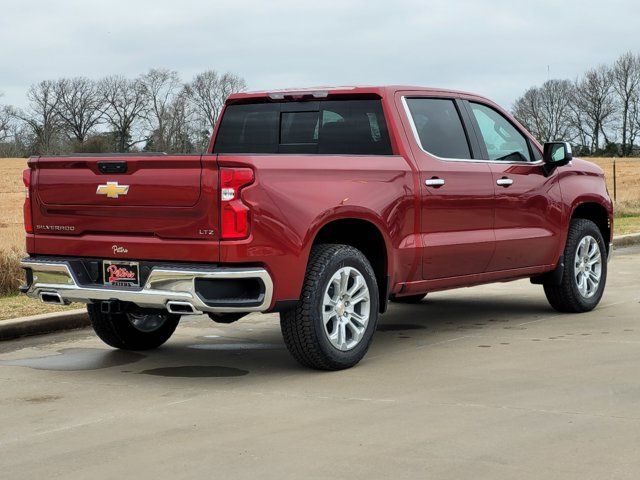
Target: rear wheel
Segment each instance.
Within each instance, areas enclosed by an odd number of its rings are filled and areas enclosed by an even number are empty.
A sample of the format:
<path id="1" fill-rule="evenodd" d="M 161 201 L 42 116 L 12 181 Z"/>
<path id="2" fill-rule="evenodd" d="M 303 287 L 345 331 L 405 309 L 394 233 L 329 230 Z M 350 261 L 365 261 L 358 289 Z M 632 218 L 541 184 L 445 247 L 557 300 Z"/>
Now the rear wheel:
<path id="1" fill-rule="evenodd" d="M 300 363 L 308 367 L 324 370 L 338 370 L 352 367 L 362 359 L 368 350 L 377 324 L 379 303 L 376 277 L 368 260 L 360 251 L 350 246 L 333 244 L 322 244 L 312 248 L 301 297 L 296 307 L 291 310 L 280 313 L 282 333 L 288 350 Z"/>
<path id="2" fill-rule="evenodd" d="M 564 270 L 562 278 L 558 285 L 548 281 L 543 284 L 546 297 L 553 308 L 561 312 L 585 312 L 594 309 L 599 303 L 604 291 L 607 274 L 607 254 L 605 244 L 600 230 L 592 221 L 585 219 L 575 219 L 571 221 L 564 253 Z"/>
<path id="3" fill-rule="evenodd" d="M 116 313 L 103 313 L 100 308 L 100 304 L 89 304 L 87 308 L 90 320 L 95 332 L 102 341 L 115 348 L 129 350 L 145 350 L 157 348 L 169 339 L 177 327 L 180 316 L 161 311 L 137 309 Z"/>
<path id="4" fill-rule="evenodd" d="M 394 296 L 390 298 L 390 301 L 396 303 L 409 304 L 413 304 L 421 302 L 426 296 L 428 294 L 417 294 L 419 295 L 400 296 L 398 297 Z"/>

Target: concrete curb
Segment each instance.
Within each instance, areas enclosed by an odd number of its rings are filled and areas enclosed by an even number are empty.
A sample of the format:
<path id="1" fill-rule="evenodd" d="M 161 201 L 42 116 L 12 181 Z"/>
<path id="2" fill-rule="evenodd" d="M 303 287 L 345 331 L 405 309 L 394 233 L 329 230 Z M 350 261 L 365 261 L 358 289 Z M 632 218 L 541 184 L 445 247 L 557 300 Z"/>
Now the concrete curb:
<path id="1" fill-rule="evenodd" d="M 0 341 L 27 336 L 37 335 L 64 330 L 76 329 L 86 327 L 90 325 L 88 315 L 85 309 L 79 309 L 63 312 L 59 312 L 51 313 L 0 321 Z M 623 235 L 614 237 L 613 244 L 615 248 L 619 248 L 633 245 L 640 244 L 640 233 Z"/>
<path id="2" fill-rule="evenodd" d="M 633 245 L 640 244 L 640 233 L 636 233 L 632 234 L 629 234 L 617 236 L 614 236 L 613 243 L 614 247 L 618 248 Z"/>
<path id="3" fill-rule="evenodd" d="M 67 330 L 88 327 L 90 323 L 86 309 L 77 309 L 68 311 L 49 313 L 0 321 L 0 340 L 7 340 L 27 336 L 37 335 L 54 332 L 62 330 Z"/>

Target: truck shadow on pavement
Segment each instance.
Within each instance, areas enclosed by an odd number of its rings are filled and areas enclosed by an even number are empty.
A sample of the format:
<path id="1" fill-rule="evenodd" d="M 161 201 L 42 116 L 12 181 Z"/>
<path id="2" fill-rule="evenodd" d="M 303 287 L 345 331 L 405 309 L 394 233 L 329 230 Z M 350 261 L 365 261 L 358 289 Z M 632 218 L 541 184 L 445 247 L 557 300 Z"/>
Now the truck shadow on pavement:
<path id="1" fill-rule="evenodd" d="M 0 361 L 0 366 L 18 366 L 41 370 L 68 372 L 107 369 L 115 373 L 115 367 L 126 367 L 118 375 L 134 374 L 154 377 L 187 378 L 242 377 L 248 375 L 265 375 L 309 371 L 297 365 L 289 355 L 281 338 L 278 325 L 274 322 L 272 328 L 255 330 L 243 327 L 242 321 L 229 328 L 229 335 L 206 335 L 187 340 L 184 334 L 158 349 L 141 353 L 103 348 L 64 348 L 51 355 Z M 502 329 L 527 329 L 523 324 L 556 314 L 542 299 L 505 297 L 479 298 L 440 298 L 434 296 L 412 305 L 392 304 L 388 312 L 380 318 L 372 348 L 375 352 L 375 361 L 379 361 L 399 350 L 406 350 L 408 345 L 423 346 L 453 339 L 465 330 L 487 329 L 496 333 Z M 132 369 L 140 362 L 145 363 L 138 368 Z M 198 321 L 199 328 L 203 321 Z"/>

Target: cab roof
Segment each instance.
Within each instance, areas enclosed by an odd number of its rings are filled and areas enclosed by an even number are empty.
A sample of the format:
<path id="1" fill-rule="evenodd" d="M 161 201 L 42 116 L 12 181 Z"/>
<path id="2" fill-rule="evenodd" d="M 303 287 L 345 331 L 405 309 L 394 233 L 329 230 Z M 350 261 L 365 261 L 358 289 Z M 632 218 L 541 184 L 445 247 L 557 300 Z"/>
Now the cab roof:
<path id="1" fill-rule="evenodd" d="M 329 96 L 346 95 L 374 95 L 382 97 L 390 96 L 399 91 L 407 91 L 418 92 L 426 94 L 449 94 L 457 96 L 484 98 L 468 92 L 432 87 L 425 87 L 405 85 L 385 85 L 381 86 L 325 86 L 266 90 L 235 93 L 229 96 L 227 102 L 231 103 L 244 100 L 269 98 L 274 100 L 310 98 L 325 98 Z"/>

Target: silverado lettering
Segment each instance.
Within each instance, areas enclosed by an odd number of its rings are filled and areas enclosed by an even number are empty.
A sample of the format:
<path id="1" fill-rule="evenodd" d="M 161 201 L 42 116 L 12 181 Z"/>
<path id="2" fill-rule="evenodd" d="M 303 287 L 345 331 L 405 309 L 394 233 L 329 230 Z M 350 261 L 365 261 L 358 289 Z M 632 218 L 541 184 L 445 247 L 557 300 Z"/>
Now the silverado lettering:
<path id="1" fill-rule="evenodd" d="M 208 314 L 215 322 L 230 323 L 250 312 L 279 312 L 283 337 L 291 354 L 304 365 L 328 371 L 351 367 L 363 358 L 372 340 L 379 314 L 386 311 L 388 302 L 420 302 L 428 292 L 522 278 L 542 285 L 551 306 L 561 312 L 585 312 L 597 307 L 604 290 L 613 229 L 613 210 L 600 167 L 572 157 L 570 146 L 564 142 L 538 143 L 516 120 L 496 104 L 475 94 L 438 89 L 389 86 L 385 87 L 346 87 L 232 94 L 226 101 L 206 152 L 200 155 L 129 155 L 117 158 L 125 167 L 119 177 L 121 184 L 109 180 L 97 166 L 105 157 L 31 157 L 23 177 L 27 192 L 24 208 L 28 255 L 22 262 L 28 281 L 21 289 L 30 297 L 86 303 L 97 334 L 112 347 L 137 350 L 157 347 L 169 339 L 183 315 Z M 139 270 L 135 285 L 106 285 L 94 274 L 110 261 L 105 257 L 105 245 L 132 269 L 109 268 L 110 279 L 125 279 Z"/>

